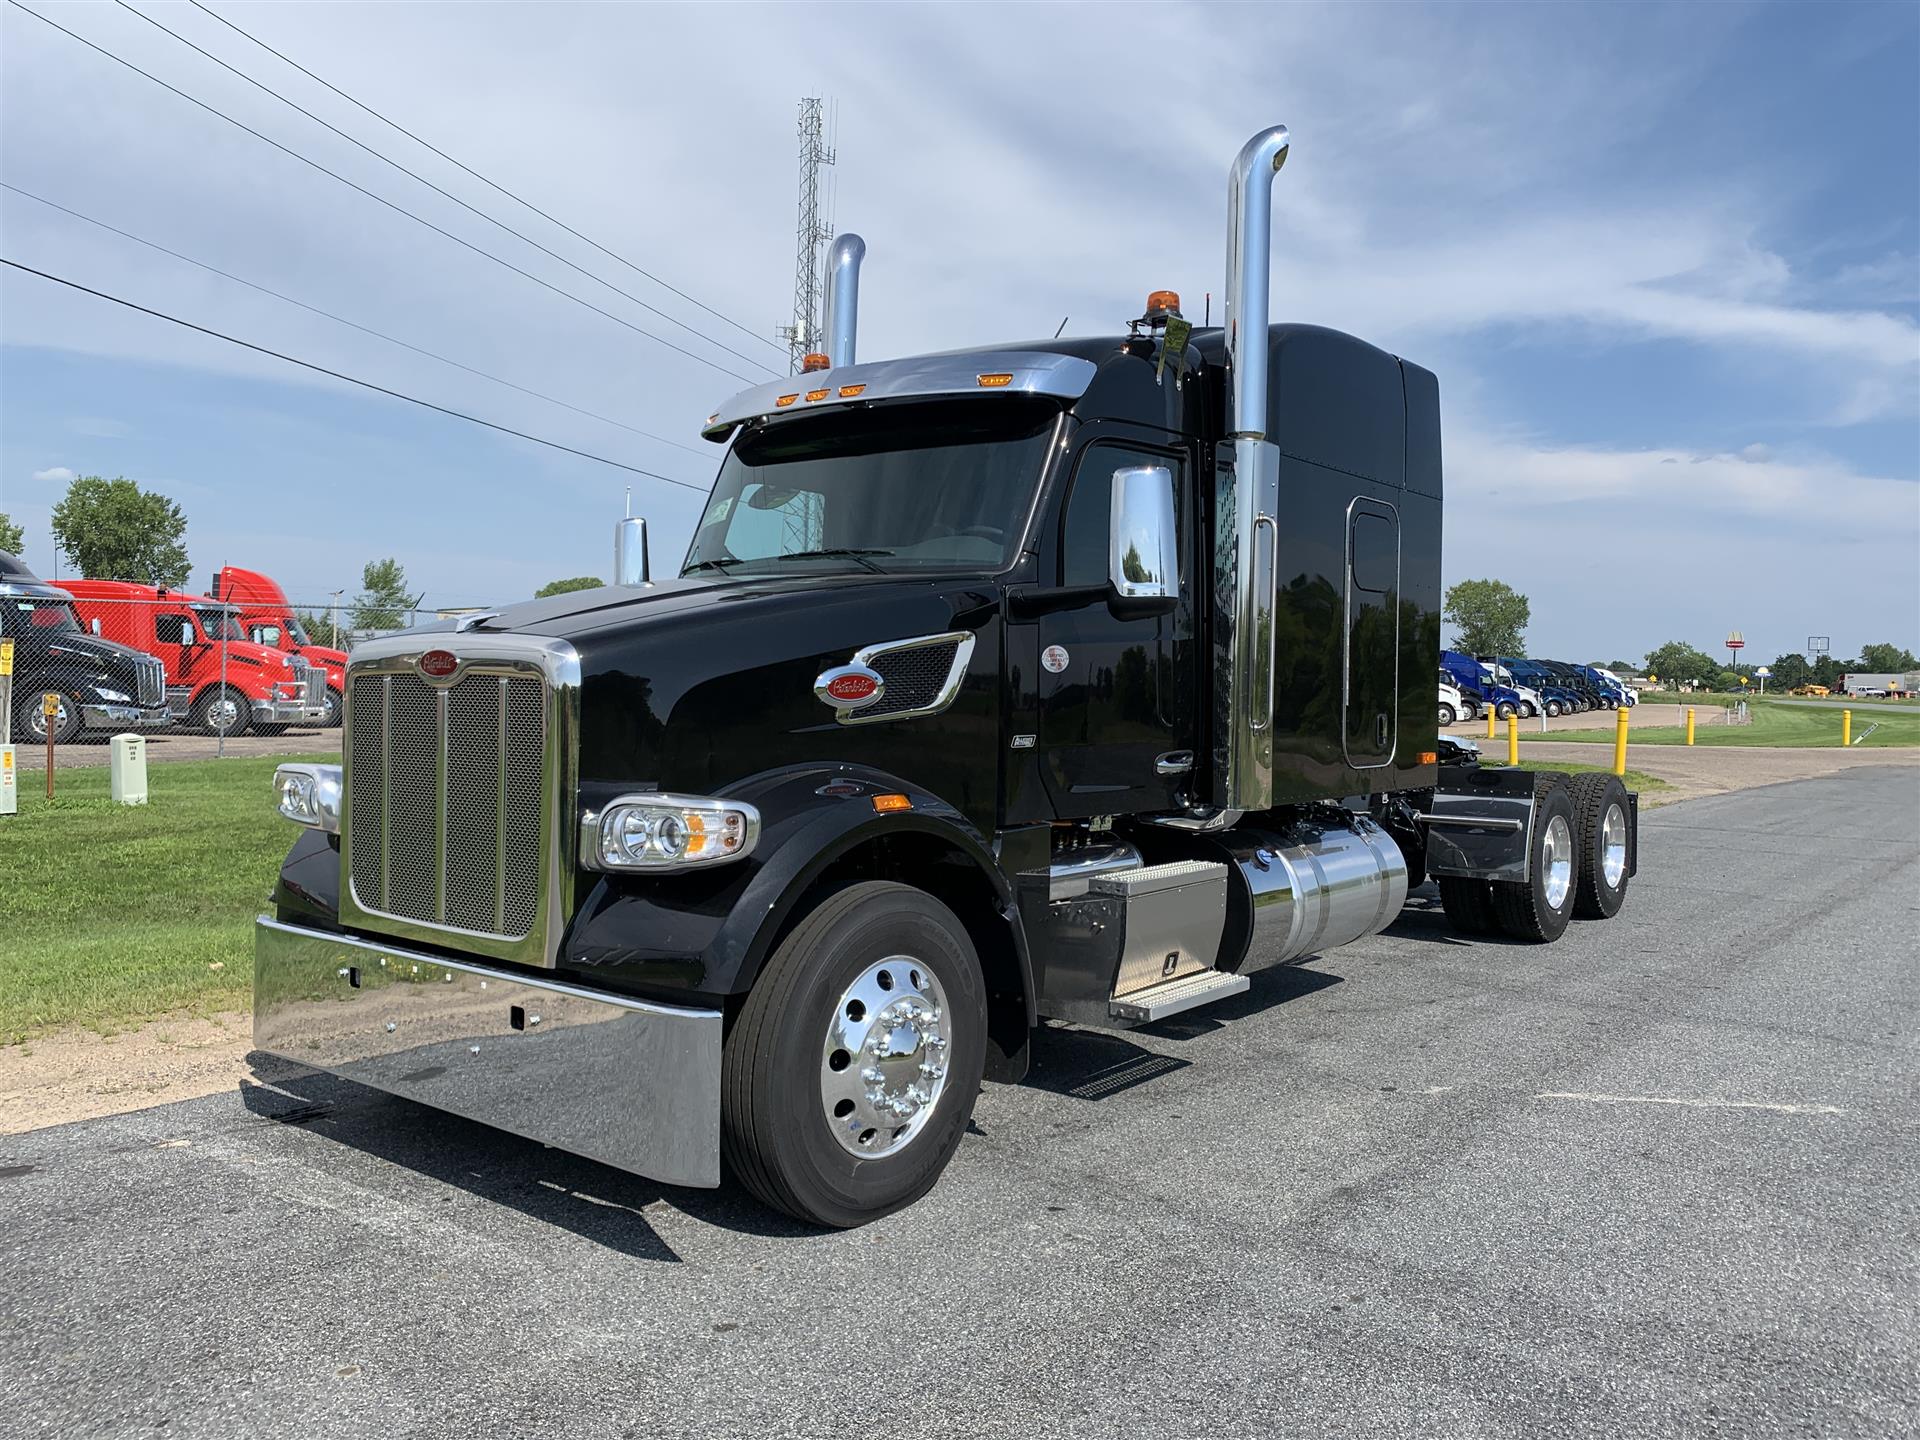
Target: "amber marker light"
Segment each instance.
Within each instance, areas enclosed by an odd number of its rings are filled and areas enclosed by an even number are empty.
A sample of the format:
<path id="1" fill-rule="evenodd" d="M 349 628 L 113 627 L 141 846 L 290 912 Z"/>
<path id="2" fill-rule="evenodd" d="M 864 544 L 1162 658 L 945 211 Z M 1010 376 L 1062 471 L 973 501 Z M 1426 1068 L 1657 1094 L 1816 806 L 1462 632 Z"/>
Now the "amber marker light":
<path id="1" fill-rule="evenodd" d="M 879 813 L 912 810 L 912 800 L 906 794 L 881 794 L 872 797 L 872 808 Z"/>
<path id="2" fill-rule="evenodd" d="M 1418 763 L 1422 765 L 1432 765 L 1437 764 L 1438 760 L 1437 752 L 1419 752 Z"/>
<path id="3" fill-rule="evenodd" d="M 775 405 L 779 408 L 784 408 L 792 406 L 800 398 L 798 392 L 777 397 Z"/>
<path id="4" fill-rule="evenodd" d="M 1001 388 L 1010 385 L 1013 379 L 1012 373 L 995 373 L 981 374 L 977 377 L 979 386 L 983 388 Z"/>
<path id="5" fill-rule="evenodd" d="M 831 364 L 829 356 L 822 353 L 815 352 L 806 354 L 803 358 L 801 366 L 802 374 L 829 369 Z"/>
<path id="6" fill-rule="evenodd" d="M 851 398 L 856 397 L 863 393 L 867 386 L 863 384 L 852 384 L 840 386 L 838 392 L 840 398 Z"/>
<path id="7" fill-rule="evenodd" d="M 832 392 L 830 388 L 823 388 L 806 392 L 806 399 L 811 403 L 827 399 Z"/>

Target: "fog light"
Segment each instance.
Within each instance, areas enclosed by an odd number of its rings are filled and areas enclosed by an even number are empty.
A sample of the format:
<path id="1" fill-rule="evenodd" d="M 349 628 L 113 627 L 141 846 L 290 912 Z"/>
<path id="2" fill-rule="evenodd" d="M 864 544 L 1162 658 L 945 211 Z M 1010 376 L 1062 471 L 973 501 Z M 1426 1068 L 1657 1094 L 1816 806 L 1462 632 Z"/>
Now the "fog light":
<path id="1" fill-rule="evenodd" d="M 338 833 L 341 796 L 341 767 L 336 765 L 308 764 L 279 765 L 274 776 L 276 807 L 280 814 L 294 822 L 330 833 Z"/>

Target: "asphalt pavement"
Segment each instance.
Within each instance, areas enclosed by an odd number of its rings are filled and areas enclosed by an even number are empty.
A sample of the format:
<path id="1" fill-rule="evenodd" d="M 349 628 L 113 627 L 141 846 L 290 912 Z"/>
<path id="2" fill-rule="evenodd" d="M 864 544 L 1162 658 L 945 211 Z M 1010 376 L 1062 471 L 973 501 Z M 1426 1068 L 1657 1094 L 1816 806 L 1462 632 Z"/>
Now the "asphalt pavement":
<path id="1" fill-rule="evenodd" d="M 1009 1436 L 1899 1436 L 1920 1429 L 1920 986 L 1915 985 L 1920 772 L 1870 769 L 1672 805 L 1646 816 L 1640 872 L 1619 920 L 1579 923 L 1553 948 L 1457 939 L 1427 899 L 1385 935 L 1257 980 L 1227 1005 L 1127 1035 L 1048 1028 L 1026 1085 L 986 1088 L 972 1133 L 935 1192 L 912 1210 L 852 1233 L 810 1233 L 760 1209 L 738 1190 L 674 1191 L 320 1076 L 0 1139 L 0 1422 L 15 1436 Z"/>

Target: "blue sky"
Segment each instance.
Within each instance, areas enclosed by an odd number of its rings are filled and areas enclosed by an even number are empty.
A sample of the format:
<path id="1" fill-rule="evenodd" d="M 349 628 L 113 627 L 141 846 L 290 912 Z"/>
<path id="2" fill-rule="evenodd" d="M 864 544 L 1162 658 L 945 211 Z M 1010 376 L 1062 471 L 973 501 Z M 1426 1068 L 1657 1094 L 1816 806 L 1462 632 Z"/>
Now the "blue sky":
<path id="1" fill-rule="evenodd" d="M 1220 296 L 1226 166 L 1247 133 L 1282 120 L 1296 141 L 1276 190 L 1275 313 L 1345 328 L 1424 363 L 1441 375 L 1448 469 L 1447 579 L 1499 576 L 1531 596 L 1535 653 L 1629 659 L 1675 637 L 1712 649 L 1731 627 L 1763 658 L 1825 633 L 1844 654 L 1874 640 L 1920 647 L 1920 15 L 1915 6 L 1140 7 L 1077 10 L 909 7 L 216 7 L 318 73 L 762 336 L 787 316 L 792 275 L 794 104 L 802 92 L 836 97 L 835 220 L 868 239 L 862 358 L 1049 334 L 1111 332 L 1153 287 Z M 717 460 L 696 427 L 754 368 L 524 246 L 320 129 L 118 7 L 50 6 L 52 18 L 457 234 L 713 360 L 698 364 L 483 260 L 223 124 L 10 7 L 0 17 L 0 179 L 242 276 L 685 447 L 548 405 L 318 318 L 0 190 L 0 248 L 7 256 L 450 406 L 704 486 Z M 665 561 L 683 549 L 699 497 L 353 390 L 8 272 L 0 282 L 0 507 L 28 526 L 28 560 L 55 568 L 45 519 L 69 472 L 126 474 L 181 501 L 198 579 L 223 562 L 269 569 L 305 601 L 356 586 L 363 561 L 392 553 L 432 604 L 501 603 L 555 576 L 606 571 L 611 525 L 630 481 Z M 371 121 L 195 9 L 165 6 L 157 19 L 692 328 L 776 365 L 778 353 L 599 256 Z"/>

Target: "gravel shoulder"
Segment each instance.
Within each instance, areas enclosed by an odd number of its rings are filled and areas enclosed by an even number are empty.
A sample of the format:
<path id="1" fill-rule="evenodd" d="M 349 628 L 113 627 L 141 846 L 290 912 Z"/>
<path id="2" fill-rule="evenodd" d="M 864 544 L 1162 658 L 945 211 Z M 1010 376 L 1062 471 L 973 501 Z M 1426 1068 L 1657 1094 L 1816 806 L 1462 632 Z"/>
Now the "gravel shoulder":
<path id="1" fill-rule="evenodd" d="M 177 761 L 210 760 L 223 755 L 227 758 L 339 754 L 342 733 L 339 728 L 291 729 L 277 737 L 248 734 L 226 739 L 223 748 L 217 736 L 173 731 L 147 735 L 146 756 L 149 764 Z M 111 747 L 103 740 L 83 740 L 55 748 L 55 770 L 108 766 Z M 45 748 L 22 744 L 17 747 L 17 763 L 21 770 L 45 771 Z"/>

